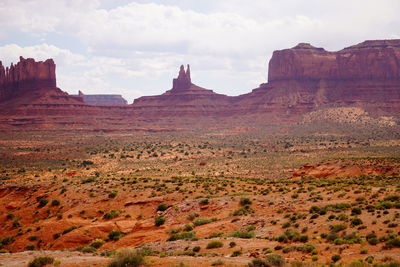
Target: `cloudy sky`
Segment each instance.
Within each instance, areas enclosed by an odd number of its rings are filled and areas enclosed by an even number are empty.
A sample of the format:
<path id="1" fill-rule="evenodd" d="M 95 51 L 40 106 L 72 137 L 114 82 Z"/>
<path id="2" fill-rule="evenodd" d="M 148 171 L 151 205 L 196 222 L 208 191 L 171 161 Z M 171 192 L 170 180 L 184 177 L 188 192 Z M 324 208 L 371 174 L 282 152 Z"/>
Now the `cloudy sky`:
<path id="1" fill-rule="evenodd" d="M 57 65 L 57 84 L 63 90 L 73 94 L 80 90 L 86 93 L 120 93 L 130 102 L 139 96 L 159 94 L 171 88 L 173 80 L 181 64 L 191 63 L 193 83 L 223 94 L 236 95 L 246 93 L 266 81 L 268 61 L 274 50 L 293 47 L 300 42 L 305 42 L 334 51 L 370 39 L 387 39 L 400 38 L 400 0 L 394 0 L 193 0 L 0 0 L 0 59 L 5 64 L 18 61 L 20 55 L 41 60 L 54 57 Z"/>

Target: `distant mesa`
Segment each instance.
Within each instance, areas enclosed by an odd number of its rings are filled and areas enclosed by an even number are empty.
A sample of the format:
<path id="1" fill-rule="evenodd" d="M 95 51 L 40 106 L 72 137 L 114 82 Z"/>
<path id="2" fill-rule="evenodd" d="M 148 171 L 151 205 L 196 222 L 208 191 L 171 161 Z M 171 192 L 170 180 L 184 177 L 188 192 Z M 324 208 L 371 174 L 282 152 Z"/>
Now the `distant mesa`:
<path id="1" fill-rule="evenodd" d="M 159 95 L 139 97 L 130 105 L 119 95 L 86 95 L 81 92 L 76 96 L 69 95 L 56 87 L 55 63 L 50 59 L 38 62 L 31 58 L 25 59 L 21 57 L 20 62 L 5 69 L 0 62 L 0 102 L 9 103 L 0 105 L 0 114 L 32 114 L 32 109 L 40 110 L 40 114 L 78 114 L 108 117 L 117 116 L 134 120 L 161 119 L 167 117 L 175 118 L 192 117 L 197 118 L 201 116 L 209 118 L 256 116 L 266 121 L 272 120 L 279 121 L 294 121 L 305 113 L 321 108 L 340 107 L 358 107 L 377 115 L 400 115 L 400 40 L 372 40 L 348 47 L 336 52 L 330 52 L 307 43 L 300 43 L 292 48 L 275 51 L 269 63 L 268 74 L 268 81 L 246 94 L 238 96 L 227 96 L 199 86 L 192 82 L 190 65 L 180 67 L 178 75 L 172 82 L 172 88 Z"/>
<path id="2" fill-rule="evenodd" d="M 79 90 L 78 95 L 72 95 L 74 96 L 81 97 L 86 104 L 93 105 L 127 105 L 128 103 L 121 95 L 115 94 L 94 94 L 90 95 L 84 94 L 81 90 L 80 92 Z"/>

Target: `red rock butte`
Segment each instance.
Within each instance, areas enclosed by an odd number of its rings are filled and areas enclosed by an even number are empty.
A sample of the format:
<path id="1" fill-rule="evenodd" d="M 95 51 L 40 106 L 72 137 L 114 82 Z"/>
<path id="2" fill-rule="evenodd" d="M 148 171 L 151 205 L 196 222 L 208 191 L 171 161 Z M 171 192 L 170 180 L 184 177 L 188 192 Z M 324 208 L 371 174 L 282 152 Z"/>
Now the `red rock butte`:
<path id="1" fill-rule="evenodd" d="M 172 88 L 161 95 L 139 97 L 130 105 L 107 106 L 89 105 L 83 102 L 82 98 L 70 96 L 56 87 L 55 65 L 52 59 L 37 63 L 32 59 L 20 58 L 20 62 L 6 69 L 0 63 L 0 115 L 36 114 L 49 115 L 75 114 L 108 117 L 117 116 L 132 119 L 161 119 L 167 117 L 193 117 L 197 119 L 201 117 L 221 117 L 260 116 L 279 119 L 295 117 L 322 107 L 333 107 L 352 106 L 361 107 L 375 114 L 400 115 L 400 40 L 374 40 L 361 43 L 335 52 L 331 52 L 303 43 L 289 49 L 275 51 L 269 63 L 268 80 L 250 93 L 238 96 L 226 96 L 196 85 L 192 83 L 190 66 L 181 66 L 177 78 L 173 79 Z M 36 94 L 37 98 L 32 98 L 31 94 Z"/>

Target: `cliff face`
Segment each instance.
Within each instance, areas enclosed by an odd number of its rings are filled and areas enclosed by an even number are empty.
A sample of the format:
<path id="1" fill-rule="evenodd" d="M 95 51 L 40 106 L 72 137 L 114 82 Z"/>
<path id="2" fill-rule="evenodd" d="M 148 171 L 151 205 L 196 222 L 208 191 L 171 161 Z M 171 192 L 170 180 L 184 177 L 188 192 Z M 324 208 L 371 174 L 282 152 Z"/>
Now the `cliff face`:
<path id="1" fill-rule="evenodd" d="M 24 102 L 30 104 L 34 102 L 41 103 L 63 103 L 67 102 L 82 103 L 81 98 L 72 97 L 67 94 L 56 87 L 56 82 L 55 65 L 52 59 L 37 62 L 31 58 L 25 59 L 20 56 L 20 61 L 15 65 L 13 64 L 9 67 L 4 67 L 0 61 L 0 102 L 5 101 L 13 101 L 17 100 L 18 103 Z"/>
<path id="2" fill-rule="evenodd" d="M 48 88 L 56 88 L 55 64 L 53 60 L 49 59 L 43 62 L 42 61 L 36 62 L 31 58 L 25 59 L 21 56 L 19 61 L 16 65 L 10 64 L 12 66 L 5 68 L 0 61 L 0 100 L 11 99 L 9 98 L 17 97 L 29 91 Z"/>
<path id="3" fill-rule="evenodd" d="M 293 48 L 274 52 L 269 64 L 268 83 L 261 86 L 241 99 L 250 106 L 252 111 L 259 111 L 270 109 L 275 106 L 278 110 L 286 109 L 298 112 L 305 112 L 323 105 L 337 106 L 352 105 L 362 106 L 375 111 L 389 112 L 395 110 L 400 111 L 400 40 L 382 40 L 380 41 L 366 41 L 357 45 L 349 47 L 337 52 L 328 52 L 321 48 L 314 47 L 309 44 L 300 44 Z"/>

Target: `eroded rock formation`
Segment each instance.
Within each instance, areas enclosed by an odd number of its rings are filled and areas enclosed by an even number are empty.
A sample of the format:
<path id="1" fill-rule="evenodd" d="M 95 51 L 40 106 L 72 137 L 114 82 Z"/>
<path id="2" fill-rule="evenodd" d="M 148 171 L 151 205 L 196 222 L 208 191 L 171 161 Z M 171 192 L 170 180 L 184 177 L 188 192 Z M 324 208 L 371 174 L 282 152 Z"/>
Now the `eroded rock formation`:
<path id="1" fill-rule="evenodd" d="M 15 65 L 13 64 L 9 67 L 4 67 L 0 61 L 0 102 L 16 99 L 22 100 L 25 98 L 28 103 L 37 102 L 46 103 L 50 101 L 59 103 L 70 102 L 82 103 L 82 99 L 72 97 L 59 89 L 56 85 L 56 75 L 55 71 L 56 65 L 52 59 L 37 62 L 33 59 L 20 57 L 20 61 Z"/>
<path id="2" fill-rule="evenodd" d="M 215 93 L 211 90 L 200 87 L 191 82 L 190 67 L 188 64 L 186 72 L 182 64 L 177 78 L 173 79 L 173 87 L 162 95 L 154 96 L 147 96 L 136 99 L 132 105 L 134 110 L 139 114 L 149 116 L 156 116 L 187 115 L 218 115 L 224 112 L 229 105 L 232 98 L 225 95 Z"/>

